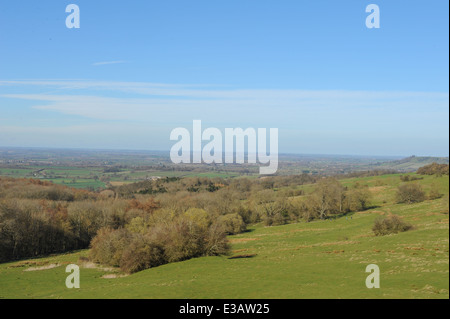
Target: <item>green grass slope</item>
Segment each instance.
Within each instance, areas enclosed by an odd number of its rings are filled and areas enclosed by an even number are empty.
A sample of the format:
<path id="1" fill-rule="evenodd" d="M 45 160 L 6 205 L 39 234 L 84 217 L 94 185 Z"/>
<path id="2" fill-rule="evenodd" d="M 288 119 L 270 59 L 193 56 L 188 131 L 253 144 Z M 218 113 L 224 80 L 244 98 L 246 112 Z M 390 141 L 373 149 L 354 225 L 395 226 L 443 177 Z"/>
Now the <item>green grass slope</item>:
<path id="1" fill-rule="evenodd" d="M 270 227 L 255 224 L 249 232 L 229 237 L 232 247 L 232 256 L 206 257 L 161 266 L 127 276 L 117 270 L 83 262 L 78 258 L 88 255 L 88 251 L 84 251 L 38 259 L 9 263 L 0 265 L 0 298 L 217 298 L 221 299 L 238 298 L 294 298 L 449 298 L 449 223 L 447 203 L 441 199 L 410 205 L 394 203 L 394 192 L 401 179 L 395 175 L 380 176 L 341 181 L 350 187 L 356 182 L 369 186 L 374 196 L 373 202 L 376 208 L 342 217 L 332 221 L 319 221 Z M 414 226 L 414 230 L 394 235 L 375 237 L 371 230 L 375 217 L 390 213 L 398 214 Z M 71 263 L 79 264 L 81 271 L 81 289 L 68 289 L 65 285 L 66 276 L 65 267 Z M 368 264 L 376 264 L 380 267 L 381 289 L 366 289 L 365 281 L 368 274 L 365 270 Z M 442 193 L 448 196 L 448 177 L 427 177 L 419 181 L 427 191 L 433 185 L 438 185 Z"/>

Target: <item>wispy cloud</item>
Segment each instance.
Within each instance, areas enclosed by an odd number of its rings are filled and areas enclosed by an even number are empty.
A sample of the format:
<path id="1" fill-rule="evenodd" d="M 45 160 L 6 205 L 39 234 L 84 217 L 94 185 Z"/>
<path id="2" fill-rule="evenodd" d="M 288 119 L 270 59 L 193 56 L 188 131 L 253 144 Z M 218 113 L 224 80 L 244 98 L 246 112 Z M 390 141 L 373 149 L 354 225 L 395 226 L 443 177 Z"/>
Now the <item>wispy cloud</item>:
<path id="1" fill-rule="evenodd" d="M 102 145 L 112 145 L 110 141 L 122 141 L 120 145 L 129 146 L 130 140 L 143 145 L 161 145 L 168 141 L 167 136 L 171 129 L 192 124 L 192 119 L 201 119 L 205 125 L 219 127 L 278 127 L 282 135 L 281 146 L 285 143 L 287 149 L 299 148 L 303 151 L 318 152 L 322 149 L 327 152 L 355 153 L 355 148 L 371 153 L 375 143 L 379 144 L 379 150 L 373 149 L 374 154 L 396 154 L 399 145 L 413 144 L 411 140 L 422 141 L 423 149 L 429 147 L 448 149 L 448 137 L 449 92 L 368 91 L 330 90 L 236 89 L 228 87 L 137 82 L 92 81 L 83 80 L 0 80 L 0 109 L 4 108 L 12 114 L 16 101 L 25 100 L 30 108 L 58 116 L 60 120 L 42 130 L 21 125 L 21 113 L 17 113 L 16 127 L 4 127 L 0 135 L 13 140 L 22 136 L 24 140 L 35 131 L 42 139 L 55 141 L 60 131 L 77 140 L 83 136 L 83 143 L 90 143 L 89 136 Z M 74 122 L 84 124 L 96 123 L 91 126 L 70 126 Z M 13 125 L 4 120 L 3 125 Z"/>
<path id="2" fill-rule="evenodd" d="M 359 123 L 376 118 L 388 121 L 394 118 L 408 118 L 410 114 L 423 114 L 426 118 L 430 114 L 448 115 L 449 94 L 440 92 L 402 92 L 374 91 L 310 90 L 232 89 L 228 88 L 222 89 L 179 85 L 137 82 L 131 82 L 40 80 L 28 81 L 0 81 L 0 87 L 14 86 L 14 94 L 0 94 L 4 98 L 37 101 L 32 108 L 102 120 L 134 120 L 138 121 L 154 119 L 167 120 L 188 117 L 215 118 L 217 122 L 262 121 L 267 122 L 274 121 L 284 125 L 306 120 L 311 121 L 340 119 L 343 123 L 360 117 Z M 56 93 L 40 93 L 36 88 L 42 87 L 55 89 Z M 32 93 L 19 93 L 21 86 L 34 88 Z M 302 125 L 311 125 L 307 122 Z"/>
<path id="3" fill-rule="evenodd" d="M 102 62 L 96 62 L 91 65 L 95 66 L 108 65 L 114 64 L 118 64 L 129 63 L 126 61 L 104 61 Z"/>
<path id="4" fill-rule="evenodd" d="M 383 91 L 329 90 L 274 89 L 236 89 L 228 87 L 222 88 L 213 87 L 206 85 L 192 85 L 160 83 L 138 82 L 123 82 L 101 81 L 79 80 L 0 80 L 0 86 L 13 86 L 18 87 L 22 86 L 45 87 L 66 90 L 93 90 L 104 91 L 98 95 L 109 95 L 105 92 L 116 92 L 118 91 L 127 93 L 151 96 L 182 97 L 204 99 L 237 99 L 250 100 L 259 99 L 286 100 L 290 99 L 295 100 L 324 100 L 328 99 L 339 100 L 375 100 L 384 101 L 395 100 L 399 102 L 406 100 L 449 100 L 449 92 Z"/>

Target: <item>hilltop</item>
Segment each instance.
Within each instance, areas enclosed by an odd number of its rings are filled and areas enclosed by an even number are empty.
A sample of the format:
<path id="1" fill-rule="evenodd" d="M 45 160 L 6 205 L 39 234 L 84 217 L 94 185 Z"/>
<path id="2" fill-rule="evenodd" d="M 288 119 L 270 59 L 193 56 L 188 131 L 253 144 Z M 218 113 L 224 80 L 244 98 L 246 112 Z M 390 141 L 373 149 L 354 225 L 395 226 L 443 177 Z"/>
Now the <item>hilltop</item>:
<path id="1" fill-rule="evenodd" d="M 381 162 L 374 164 L 370 165 L 371 169 L 388 169 L 395 170 L 401 172 L 413 172 L 422 167 L 426 165 L 434 163 L 441 164 L 449 164 L 449 157 L 425 157 L 411 156 L 403 159 L 385 162 Z"/>

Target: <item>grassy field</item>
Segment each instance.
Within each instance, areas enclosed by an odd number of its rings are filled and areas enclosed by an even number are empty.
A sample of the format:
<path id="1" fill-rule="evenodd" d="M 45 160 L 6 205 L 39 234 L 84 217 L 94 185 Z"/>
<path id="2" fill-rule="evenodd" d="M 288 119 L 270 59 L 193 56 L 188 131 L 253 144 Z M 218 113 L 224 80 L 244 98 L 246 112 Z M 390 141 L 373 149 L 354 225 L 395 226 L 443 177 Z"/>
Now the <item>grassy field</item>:
<path id="1" fill-rule="evenodd" d="M 369 186 L 374 196 L 372 209 L 332 220 L 267 227 L 258 224 L 251 227 L 248 232 L 229 237 L 233 253 L 229 256 L 197 258 L 154 268 L 131 275 L 125 275 L 118 270 L 84 262 L 78 258 L 89 255 L 87 250 L 61 255 L 4 264 L 0 264 L 0 298 L 248 298 L 252 299 L 273 298 L 449 298 L 449 221 L 447 204 L 441 199 L 409 205 L 394 203 L 394 190 L 401 181 L 397 175 L 342 180 L 343 184 L 351 186 L 357 182 Z M 375 218 L 390 213 L 398 214 L 415 227 L 412 231 L 375 238 L 371 230 Z M 65 285 L 65 266 L 72 263 L 79 264 L 81 271 L 81 289 L 67 289 Z M 380 267 L 381 289 L 368 289 L 365 285 L 365 267 L 370 264 L 376 264 Z M 427 177 L 419 181 L 427 190 L 437 183 L 442 193 L 448 196 L 448 177 Z M 304 185 L 305 190 L 311 186 Z"/>
<path id="2" fill-rule="evenodd" d="M 19 178 L 33 178 L 52 182 L 56 184 L 61 184 L 70 187 L 82 189 L 102 189 L 106 188 L 108 182 L 126 184 L 146 180 L 147 178 L 156 176 L 161 177 L 187 177 L 232 178 L 241 175 L 235 172 L 203 172 L 148 170 L 135 170 L 124 169 L 119 172 L 113 173 L 105 173 L 104 169 L 96 167 L 87 168 L 77 167 L 63 167 L 53 166 L 46 169 L 37 166 L 28 168 L 0 168 L 0 176 Z"/>

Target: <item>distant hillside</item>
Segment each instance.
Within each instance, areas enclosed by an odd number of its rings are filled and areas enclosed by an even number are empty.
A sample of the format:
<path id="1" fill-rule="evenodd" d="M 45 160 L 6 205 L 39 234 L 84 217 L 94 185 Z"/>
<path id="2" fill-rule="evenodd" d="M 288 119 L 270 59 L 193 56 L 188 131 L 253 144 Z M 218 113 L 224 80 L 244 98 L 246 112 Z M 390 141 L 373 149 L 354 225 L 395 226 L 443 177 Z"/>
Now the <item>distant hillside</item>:
<path id="1" fill-rule="evenodd" d="M 412 172 L 426 165 L 434 163 L 443 164 L 449 164 L 449 157 L 422 157 L 412 156 L 402 159 L 393 161 L 376 163 L 371 165 L 373 169 L 392 169 L 405 172 Z"/>

